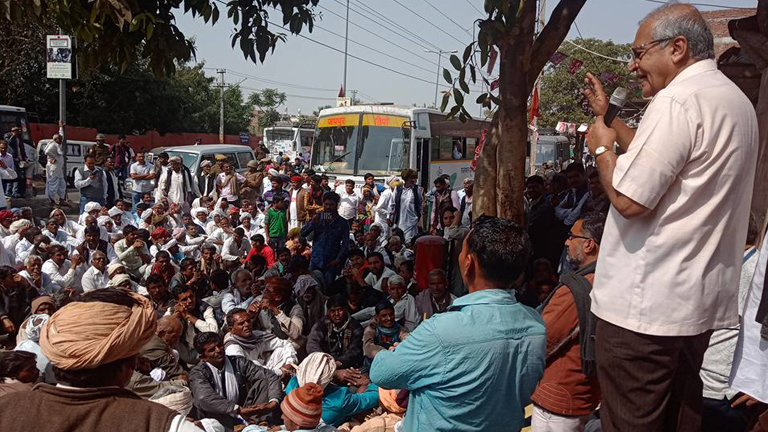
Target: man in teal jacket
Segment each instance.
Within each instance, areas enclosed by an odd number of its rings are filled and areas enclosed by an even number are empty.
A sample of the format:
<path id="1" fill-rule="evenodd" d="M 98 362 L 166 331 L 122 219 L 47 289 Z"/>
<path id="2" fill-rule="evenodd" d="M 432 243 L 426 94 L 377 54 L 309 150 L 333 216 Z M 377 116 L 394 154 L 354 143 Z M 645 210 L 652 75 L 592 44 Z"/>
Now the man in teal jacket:
<path id="1" fill-rule="evenodd" d="M 531 248 L 528 236 L 522 228 L 512 222 L 495 218 L 481 217 L 465 239 L 459 259 L 460 271 L 470 294 L 456 300 L 446 313 L 436 315 L 424 322 L 392 351 L 382 351 L 374 359 L 370 374 L 371 381 L 384 388 L 410 390 L 410 398 L 404 422 L 404 432 L 436 431 L 519 431 L 523 425 L 524 409 L 543 374 L 546 342 L 545 328 L 540 317 L 534 310 L 520 304 L 510 290 L 525 268 Z"/>

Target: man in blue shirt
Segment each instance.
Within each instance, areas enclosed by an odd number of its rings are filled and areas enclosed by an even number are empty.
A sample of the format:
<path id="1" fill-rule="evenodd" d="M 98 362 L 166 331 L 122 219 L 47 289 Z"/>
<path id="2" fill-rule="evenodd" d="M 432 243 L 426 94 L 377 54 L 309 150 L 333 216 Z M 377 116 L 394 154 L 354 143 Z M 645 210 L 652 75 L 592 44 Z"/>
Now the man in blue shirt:
<path id="1" fill-rule="evenodd" d="M 392 351 L 382 351 L 374 359 L 370 373 L 371 381 L 384 388 L 410 390 L 410 397 L 403 430 L 407 432 L 430 431 L 519 431 L 523 425 L 524 409 L 543 374 L 546 342 L 545 328 L 539 315 L 533 310 L 517 302 L 511 289 L 525 268 L 531 248 L 527 233 L 515 223 L 497 218 L 481 217 L 464 240 L 459 260 L 460 271 L 470 294 L 456 300 L 446 313 L 436 315 L 425 321 Z"/>
<path id="2" fill-rule="evenodd" d="M 334 192 L 326 192 L 323 197 L 323 211 L 313 217 L 301 230 L 301 236 L 305 237 L 314 232 L 314 237 L 310 265 L 310 270 L 320 270 L 323 274 L 325 287 L 329 287 L 339 274 L 342 268 L 343 262 L 349 249 L 349 223 L 338 215 L 340 196 Z"/>

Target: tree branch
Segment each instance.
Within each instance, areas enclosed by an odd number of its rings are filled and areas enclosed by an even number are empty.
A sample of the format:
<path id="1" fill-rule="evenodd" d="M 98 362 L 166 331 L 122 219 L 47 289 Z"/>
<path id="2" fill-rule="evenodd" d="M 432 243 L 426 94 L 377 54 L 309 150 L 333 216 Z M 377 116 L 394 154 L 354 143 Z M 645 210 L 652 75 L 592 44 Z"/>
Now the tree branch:
<path id="1" fill-rule="evenodd" d="M 535 41 L 531 55 L 530 68 L 531 71 L 538 71 L 542 70 L 548 61 L 562 43 L 568 33 L 572 24 L 587 0 L 561 0 L 558 4 L 551 15 L 550 20 L 546 25 Z M 529 77 L 528 88 L 532 89 L 537 77 L 532 74 Z"/>

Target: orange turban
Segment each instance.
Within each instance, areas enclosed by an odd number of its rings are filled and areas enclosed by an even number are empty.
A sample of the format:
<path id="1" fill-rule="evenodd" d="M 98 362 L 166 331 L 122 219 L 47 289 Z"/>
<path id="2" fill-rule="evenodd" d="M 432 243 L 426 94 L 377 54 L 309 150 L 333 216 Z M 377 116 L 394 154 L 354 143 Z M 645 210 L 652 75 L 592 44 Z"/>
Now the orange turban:
<path id="1" fill-rule="evenodd" d="M 67 305 L 54 314 L 43 326 L 39 343 L 43 353 L 53 365 L 65 370 L 93 369 L 101 365 L 132 356 L 138 353 L 143 345 L 151 339 L 156 329 L 156 321 L 154 309 L 150 301 L 139 294 L 131 293 L 132 297 L 139 303 L 130 308 L 116 304 L 101 302 L 74 302 Z"/>

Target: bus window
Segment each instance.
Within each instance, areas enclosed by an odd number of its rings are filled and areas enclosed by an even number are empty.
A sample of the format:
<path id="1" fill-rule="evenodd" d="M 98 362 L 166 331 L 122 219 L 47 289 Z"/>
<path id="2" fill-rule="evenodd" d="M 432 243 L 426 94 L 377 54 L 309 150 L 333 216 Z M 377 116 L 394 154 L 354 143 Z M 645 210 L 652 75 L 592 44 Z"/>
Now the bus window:
<path id="1" fill-rule="evenodd" d="M 253 154 L 250 152 L 238 152 L 237 154 L 237 158 L 239 163 L 239 167 L 242 168 L 247 168 L 247 163 L 254 159 Z"/>
<path id="2" fill-rule="evenodd" d="M 314 138 L 314 147 L 312 153 L 312 166 L 321 167 L 330 172 L 337 172 L 343 174 L 354 174 L 356 151 L 360 125 L 360 114 L 343 114 L 324 117 L 319 120 L 317 132 Z"/>
<path id="3" fill-rule="evenodd" d="M 431 141 L 432 142 L 431 153 L 431 160 L 435 161 L 438 160 L 450 160 L 454 159 L 453 156 L 454 142 L 457 141 L 461 144 L 461 138 L 448 136 L 441 136 L 437 137 L 433 137 Z"/>
<path id="4" fill-rule="evenodd" d="M 465 159 L 473 159 L 475 154 L 477 142 L 479 140 L 475 138 L 466 138 L 466 152 L 464 156 Z"/>

